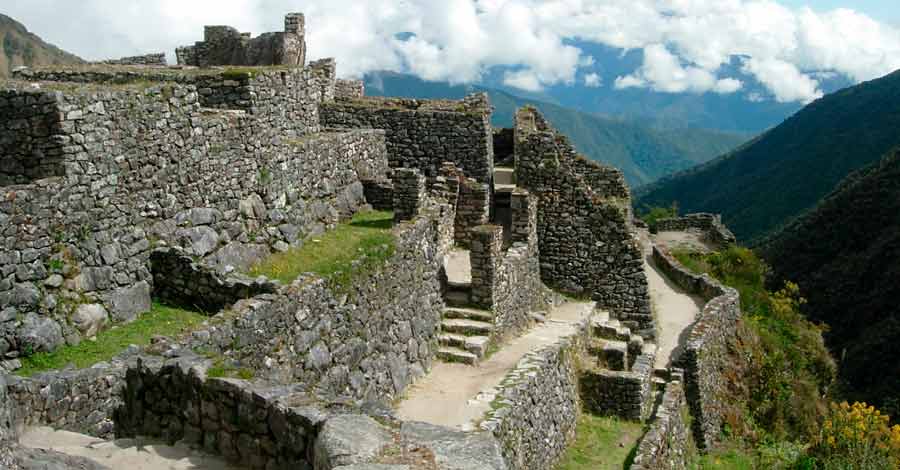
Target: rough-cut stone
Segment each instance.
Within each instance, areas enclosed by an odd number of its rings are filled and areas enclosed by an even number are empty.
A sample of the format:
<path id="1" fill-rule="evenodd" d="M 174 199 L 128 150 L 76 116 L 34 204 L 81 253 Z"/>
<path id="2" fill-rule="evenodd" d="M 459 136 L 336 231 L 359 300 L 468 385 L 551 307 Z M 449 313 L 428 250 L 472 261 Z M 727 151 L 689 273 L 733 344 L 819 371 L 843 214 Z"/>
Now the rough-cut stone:
<path id="1" fill-rule="evenodd" d="M 402 424 L 401 433 L 403 441 L 417 444 L 428 448 L 433 452 L 437 465 L 443 470 L 505 470 L 509 468 L 504 460 L 499 443 L 487 432 L 464 432 L 425 423 L 408 422 Z"/>
<path id="2" fill-rule="evenodd" d="M 390 431 L 370 417 L 361 415 L 346 415 L 336 417 L 326 421 L 315 442 L 314 454 L 315 469 L 330 470 L 338 466 L 364 463 L 373 459 L 387 446 L 393 442 L 393 437 Z"/>
<path id="3" fill-rule="evenodd" d="M 109 315 L 106 309 L 102 305 L 96 304 L 84 304 L 79 306 L 72 315 L 71 319 L 75 327 L 86 337 L 91 337 L 100 332 L 107 323 L 109 319 Z"/>
<path id="4" fill-rule="evenodd" d="M 117 289 L 106 296 L 106 303 L 109 307 L 109 311 L 114 321 L 119 322 L 126 322 L 134 320 L 137 316 L 150 310 L 151 306 L 151 292 L 150 285 L 145 281 L 141 281 L 134 285 Z"/>
<path id="5" fill-rule="evenodd" d="M 17 340 L 19 344 L 24 345 L 26 350 L 30 347 L 31 351 L 36 352 L 48 352 L 53 351 L 64 343 L 62 334 L 62 330 L 59 324 L 51 319 L 34 313 L 29 313 L 24 319 L 17 333 Z"/>
<path id="6" fill-rule="evenodd" d="M 204 226 L 178 230 L 175 235 L 177 240 L 185 247 L 188 254 L 201 257 L 210 253 L 216 249 L 219 243 L 219 237 L 215 230 Z"/>
<path id="7" fill-rule="evenodd" d="M 246 272 L 250 270 L 253 265 L 264 259 L 271 254 L 271 250 L 266 245 L 258 244 L 252 244 L 237 242 L 231 242 L 206 259 L 207 262 L 220 271 L 228 271 L 235 270 L 241 272 Z"/>

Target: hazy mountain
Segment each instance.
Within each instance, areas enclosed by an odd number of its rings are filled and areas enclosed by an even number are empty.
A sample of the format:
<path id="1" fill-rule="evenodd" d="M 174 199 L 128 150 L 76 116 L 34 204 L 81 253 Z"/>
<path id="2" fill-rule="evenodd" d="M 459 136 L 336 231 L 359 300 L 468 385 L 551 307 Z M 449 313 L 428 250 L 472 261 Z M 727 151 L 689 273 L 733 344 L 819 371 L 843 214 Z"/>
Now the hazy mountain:
<path id="1" fill-rule="evenodd" d="M 0 56 L 0 77 L 8 76 L 13 68 L 20 66 L 26 66 L 60 64 L 72 64 L 84 62 L 83 60 L 52 45 L 45 42 L 38 36 L 30 32 L 21 24 L 7 16 L 0 14 L 0 40 L 2 40 L 3 52 Z"/>
<path id="2" fill-rule="evenodd" d="M 852 399 L 891 406 L 894 412 L 900 412 L 900 362 L 895 360 L 900 354 L 900 308 L 897 303 L 900 293 L 900 150 L 894 150 L 882 162 L 852 175 L 814 210 L 786 228 L 760 250 L 773 268 L 775 278 L 793 280 L 799 284 L 809 303 L 803 308 L 810 319 L 830 325 L 826 337 L 835 357 L 842 358 L 841 371 Z"/>
<path id="3" fill-rule="evenodd" d="M 366 94 L 373 96 L 401 96 L 417 98 L 459 98 L 476 91 L 487 91 L 495 108 L 493 120 L 496 127 L 511 127 L 515 110 L 524 105 L 535 105 L 558 129 L 570 137 L 580 152 L 595 160 L 601 161 L 621 169 L 632 186 L 637 186 L 651 182 L 665 175 L 694 166 L 732 149 L 747 139 L 748 135 L 696 129 L 660 129 L 641 122 L 584 113 L 553 104 L 517 96 L 501 90 L 469 85 L 453 85 L 443 82 L 429 82 L 410 75 L 382 72 L 366 75 Z"/>
<path id="4" fill-rule="evenodd" d="M 778 229 L 811 208 L 851 172 L 871 164 L 900 142 L 900 72 L 836 92 L 812 103 L 780 125 L 733 152 L 706 164 L 662 180 L 638 192 L 637 205 L 668 205 L 677 200 L 682 212 L 704 211 L 721 213 L 725 221 L 741 240 L 753 242 Z"/>

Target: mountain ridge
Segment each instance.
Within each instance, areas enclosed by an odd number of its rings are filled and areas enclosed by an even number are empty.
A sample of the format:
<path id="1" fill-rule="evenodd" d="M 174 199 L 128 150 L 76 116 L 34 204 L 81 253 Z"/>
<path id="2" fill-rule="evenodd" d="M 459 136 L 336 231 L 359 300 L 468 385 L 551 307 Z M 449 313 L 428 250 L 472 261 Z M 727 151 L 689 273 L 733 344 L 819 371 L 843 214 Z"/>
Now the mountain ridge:
<path id="1" fill-rule="evenodd" d="M 0 77 L 8 77 L 14 68 L 20 66 L 51 65 L 59 64 L 64 65 L 83 63 L 82 59 L 55 46 L 44 41 L 33 33 L 29 32 L 25 26 L 12 18 L 0 13 L 0 41 L 3 45 L 3 54 L 0 54 Z"/>
<path id="2" fill-rule="evenodd" d="M 900 142 L 900 136 L 895 131 L 900 125 L 900 70 L 884 77 L 841 90 L 815 101 L 777 126 L 733 151 L 702 165 L 662 179 L 636 192 L 637 205 L 667 206 L 676 201 L 683 212 L 720 212 L 725 222 L 742 241 L 755 244 L 813 207 L 851 172 L 871 164 Z"/>

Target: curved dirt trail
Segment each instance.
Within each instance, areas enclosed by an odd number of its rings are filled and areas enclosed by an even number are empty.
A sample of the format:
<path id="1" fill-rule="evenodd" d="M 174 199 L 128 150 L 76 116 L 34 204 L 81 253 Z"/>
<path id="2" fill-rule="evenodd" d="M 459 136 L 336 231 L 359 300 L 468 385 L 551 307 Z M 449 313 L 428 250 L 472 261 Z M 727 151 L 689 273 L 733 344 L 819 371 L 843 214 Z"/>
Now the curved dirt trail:
<path id="1" fill-rule="evenodd" d="M 688 327 L 695 322 L 705 304 L 702 298 L 688 294 L 666 277 L 658 268 L 652 258 L 652 248 L 649 237 L 645 234 L 641 236 L 645 247 L 644 265 L 651 299 L 651 303 L 656 314 L 658 325 L 657 352 L 655 368 L 666 368 L 670 366 L 671 359 L 677 357 L 683 347 Z M 666 239 L 680 239 L 685 238 L 666 231 L 663 235 Z M 686 238 L 691 234 L 685 234 Z"/>

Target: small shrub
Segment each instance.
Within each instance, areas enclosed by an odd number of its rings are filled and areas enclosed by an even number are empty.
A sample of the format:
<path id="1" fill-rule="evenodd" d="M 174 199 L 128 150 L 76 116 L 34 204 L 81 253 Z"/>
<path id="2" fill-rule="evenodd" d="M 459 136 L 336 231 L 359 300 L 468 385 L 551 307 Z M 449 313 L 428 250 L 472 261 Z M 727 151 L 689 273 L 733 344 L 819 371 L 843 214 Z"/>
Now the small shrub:
<path id="1" fill-rule="evenodd" d="M 890 426 L 890 419 L 875 408 L 864 403 L 855 403 L 851 406 L 846 402 L 838 404 L 832 403 L 822 423 L 821 430 L 811 453 L 818 459 L 818 467 L 825 470 L 849 468 L 867 470 L 900 468 L 900 425 Z"/>
<path id="2" fill-rule="evenodd" d="M 656 232 L 658 221 L 662 219 L 678 217 L 678 212 L 679 212 L 677 203 L 673 203 L 670 207 L 644 206 L 642 215 L 639 216 L 648 226 L 652 232 Z"/>

